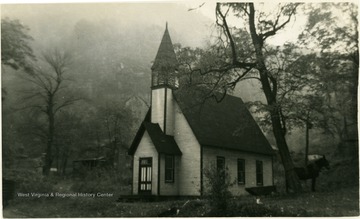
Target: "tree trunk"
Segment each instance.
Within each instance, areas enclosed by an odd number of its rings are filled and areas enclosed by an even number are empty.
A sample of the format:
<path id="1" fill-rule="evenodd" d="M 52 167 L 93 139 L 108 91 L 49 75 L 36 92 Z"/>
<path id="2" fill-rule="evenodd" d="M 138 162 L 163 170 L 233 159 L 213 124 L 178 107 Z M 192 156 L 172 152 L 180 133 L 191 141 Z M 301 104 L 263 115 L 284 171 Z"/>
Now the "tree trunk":
<path id="1" fill-rule="evenodd" d="M 64 155 L 62 165 L 62 171 L 61 172 L 62 176 L 65 176 L 66 172 L 67 163 L 68 159 L 68 153 L 64 153 Z"/>
<path id="2" fill-rule="evenodd" d="M 55 120 L 54 116 L 53 109 L 52 97 L 49 97 L 49 103 L 47 111 L 48 117 L 48 129 L 47 148 L 45 158 L 45 164 L 43 168 L 43 174 L 45 175 L 49 175 L 53 160 L 52 151 L 54 137 L 55 129 Z"/>
<path id="3" fill-rule="evenodd" d="M 295 171 L 293 163 L 288 147 L 285 137 L 285 132 L 282 126 L 281 121 L 281 117 L 280 113 L 279 108 L 276 101 L 277 89 L 277 85 L 275 80 L 272 81 L 272 87 L 269 80 L 271 76 L 268 71 L 265 64 L 265 59 L 263 55 L 263 41 L 262 36 L 257 34 L 256 30 L 255 21 L 255 12 L 254 5 L 250 3 L 249 25 L 250 33 L 255 50 L 257 66 L 255 67 L 259 70 L 261 84 L 267 101 L 268 106 L 270 106 L 270 111 L 272 126 L 273 131 L 285 171 L 285 175 L 287 184 L 290 188 L 292 192 L 301 192 L 302 188 L 298 177 Z"/>
<path id="4" fill-rule="evenodd" d="M 288 147 L 285 137 L 285 135 L 282 130 L 279 114 L 278 109 L 277 111 L 275 107 L 275 110 L 271 110 L 270 115 L 271 113 L 272 126 L 274 135 L 279 151 L 282 163 L 285 171 L 285 175 L 287 183 L 291 192 L 295 192 L 295 193 L 303 191 L 302 190 L 301 185 L 298 177 L 295 171 L 293 163 Z"/>
<path id="5" fill-rule="evenodd" d="M 61 166 L 60 163 L 61 156 L 60 155 L 60 150 L 59 145 L 54 144 L 56 145 L 54 146 L 55 148 L 56 153 L 55 154 L 54 160 L 56 164 L 57 171 L 60 171 Z"/>
<path id="6" fill-rule="evenodd" d="M 310 119 L 308 114 L 306 121 L 306 141 L 305 156 L 305 167 L 307 166 L 308 162 L 309 146 L 309 131 L 312 127 L 313 126 L 309 120 Z"/>
<path id="7" fill-rule="evenodd" d="M 117 168 L 119 167 L 119 151 L 117 137 L 115 137 L 114 144 L 114 167 Z"/>
<path id="8" fill-rule="evenodd" d="M 45 175 L 49 175 L 51 166 L 53 161 L 51 154 L 52 154 L 52 141 L 49 136 L 47 142 L 47 148 L 45 158 L 45 163 L 43 167 L 43 174 Z"/>
<path id="9" fill-rule="evenodd" d="M 309 126 L 308 124 L 310 123 L 306 122 L 306 134 L 305 139 L 306 137 L 305 141 L 306 140 L 305 157 L 305 167 L 306 167 L 308 163 L 308 159 L 309 143 Z"/>

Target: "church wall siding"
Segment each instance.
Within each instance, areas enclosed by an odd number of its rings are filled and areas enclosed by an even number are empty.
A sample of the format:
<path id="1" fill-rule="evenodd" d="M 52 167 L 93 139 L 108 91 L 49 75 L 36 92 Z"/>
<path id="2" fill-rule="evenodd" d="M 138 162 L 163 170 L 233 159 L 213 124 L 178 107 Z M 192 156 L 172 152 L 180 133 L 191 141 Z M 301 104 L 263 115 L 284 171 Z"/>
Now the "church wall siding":
<path id="1" fill-rule="evenodd" d="M 147 131 L 146 130 L 142 138 L 134 155 L 133 172 L 133 194 L 138 194 L 139 178 L 139 158 L 152 157 L 152 194 L 155 195 L 158 193 L 158 154 L 155 147 L 152 142 L 150 137 Z"/>
<path id="2" fill-rule="evenodd" d="M 179 181 L 180 183 L 179 176 L 179 164 L 180 158 L 179 156 L 175 156 L 175 162 L 174 160 L 175 165 L 174 174 L 174 182 L 168 183 L 169 182 L 165 182 L 165 155 L 161 154 L 160 157 L 160 183 L 159 181 L 160 187 L 160 195 L 167 196 L 175 196 L 179 195 Z"/>
<path id="3" fill-rule="evenodd" d="M 196 196 L 200 195 L 201 184 L 200 153 L 200 145 L 197 140 L 185 117 L 181 111 L 177 103 L 175 101 L 174 108 L 175 118 L 174 133 L 174 137 L 179 147 L 182 152 L 179 163 L 179 178 L 178 176 L 179 184 L 179 195 L 190 196 Z"/>
<path id="4" fill-rule="evenodd" d="M 160 89 L 156 89 L 152 90 L 152 95 L 151 118 L 151 122 L 154 123 L 158 123 L 163 131 L 164 129 L 164 107 L 165 101 L 164 102 L 165 93 L 165 89 L 163 88 L 158 88 Z"/>
<path id="5" fill-rule="evenodd" d="M 167 102 L 166 117 L 166 134 L 169 135 L 174 135 L 174 116 L 175 118 L 174 111 L 174 100 L 172 92 L 172 89 L 166 88 L 167 89 L 166 93 L 167 95 L 167 99 L 166 104 Z"/>
<path id="6" fill-rule="evenodd" d="M 234 195 L 240 195 L 249 194 L 245 191 L 245 187 L 256 187 L 256 160 L 263 161 L 263 186 L 269 186 L 273 185 L 272 159 L 272 157 L 264 155 L 252 153 L 240 152 L 242 151 L 229 150 L 213 147 L 209 147 L 203 146 L 203 165 L 204 169 L 210 168 L 211 164 L 216 166 L 217 155 L 225 158 L 225 165 L 228 169 L 228 172 L 230 176 L 230 181 L 235 182 L 233 186 L 230 187 L 230 192 Z M 237 184 L 237 159 L 245 159 L 245 185 Z M 204 186 L 205 188 L 207 185 L 207 178 L 203 174 Z M 205 189 L 205 195 L 206 193 L 206 187 Z"/>

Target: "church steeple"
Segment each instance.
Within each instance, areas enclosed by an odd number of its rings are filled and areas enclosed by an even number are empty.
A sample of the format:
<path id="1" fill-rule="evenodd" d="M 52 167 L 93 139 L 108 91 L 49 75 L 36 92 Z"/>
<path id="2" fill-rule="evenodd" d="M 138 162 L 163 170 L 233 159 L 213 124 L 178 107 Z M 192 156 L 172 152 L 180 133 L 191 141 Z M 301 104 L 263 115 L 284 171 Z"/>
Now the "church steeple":
<path id="1" fill-rule="evenodd" d="M 177 61 L 173 46 L 168 29 L 168 25 L 166 21 L 166 27 L 156 56 L 153 64 L 151 68 L 152 72 L 152 87 L 163 86 L 176 87 L 176 75 L 175 75 L 178 65 L 178 61 Z"/>
<path id="2" fill-rule="evenodd" d="M 168 26 L 166 22 L 166 27 L 156 56 L 153 64 L 151 68 L 152 72 L 151 100 L 151 123 L 158 123 L 163 132 L 168 135 L 174 135 L 174 110 L 173 89 L 177 87 L 177 80 L 176 76 L 178 64 L 171 39 L 169 33 Z"/>

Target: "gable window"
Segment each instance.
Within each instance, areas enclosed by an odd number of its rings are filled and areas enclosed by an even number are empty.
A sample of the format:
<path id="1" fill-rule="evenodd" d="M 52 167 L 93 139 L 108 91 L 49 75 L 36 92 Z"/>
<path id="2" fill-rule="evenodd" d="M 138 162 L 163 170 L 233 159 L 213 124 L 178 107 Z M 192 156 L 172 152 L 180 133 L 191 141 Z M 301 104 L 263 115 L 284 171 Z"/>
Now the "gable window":
<path id="1" fill-rule="evenodd" d="M 258 160 L 256 162 L 256 181 L 257 185 L 263 185 L 263 162 Z"/>
<path id="2" fill-rule="evenodd" d="M 245 184 L 245 160 L 243 159 L 239 159 L 237 160 L 238 176 L 237 178 L 238 184 Z"/>
<path id="3" fill-rule="evenodd" d="M 166 155 L 165 158 L 165 182 L 169 183 L 174 182 L 174 156 L 170 155 Z"/>

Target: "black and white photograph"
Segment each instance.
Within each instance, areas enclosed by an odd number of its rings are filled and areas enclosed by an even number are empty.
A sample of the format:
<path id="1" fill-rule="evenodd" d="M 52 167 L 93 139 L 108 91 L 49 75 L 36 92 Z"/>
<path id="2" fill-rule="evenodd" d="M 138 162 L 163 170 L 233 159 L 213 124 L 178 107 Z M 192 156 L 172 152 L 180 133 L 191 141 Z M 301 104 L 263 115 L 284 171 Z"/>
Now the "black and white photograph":
<path id="1" fill-rule="evenodd" d="M 307 1 L 303 2 L 287 1 L 272 2 L 242 1 L 179 1 L 41 2 L 1 2 L 1 76 L 2 218 L 9 218 L 204 217 L 359 217 L 358 86 L 359 62 L 358 31 L 358 1 Z"/>

